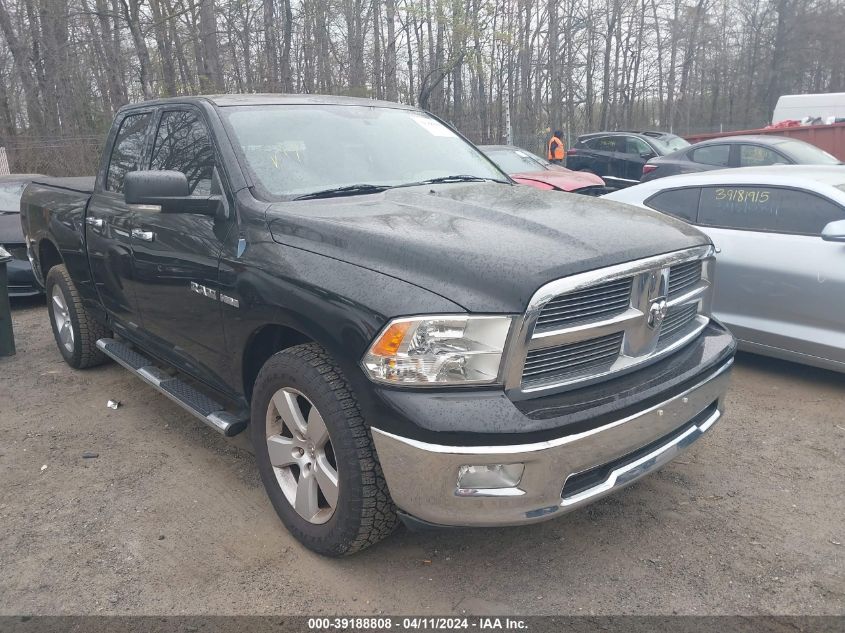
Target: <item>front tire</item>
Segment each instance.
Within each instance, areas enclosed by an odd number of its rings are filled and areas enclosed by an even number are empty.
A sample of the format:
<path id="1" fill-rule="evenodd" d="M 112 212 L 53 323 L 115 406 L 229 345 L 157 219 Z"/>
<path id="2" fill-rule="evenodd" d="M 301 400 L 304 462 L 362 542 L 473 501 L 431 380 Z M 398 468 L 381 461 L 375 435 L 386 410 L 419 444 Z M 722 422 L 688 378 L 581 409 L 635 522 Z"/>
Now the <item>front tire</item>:
<path id="1" fill-rule="evenodd" d="M 50 320 L 57 346 L 65 361 L 73 368 L 82 369 L 102 364 L 108 358 L 95 346 L 98 339 L 111 336 L 109 329 L 97 321 L 84 306 L 74 283 L 64 265 L 57 265 L 50 269 L 46 278 L 46 295 Z"/>
<path id="2" fill-rule="evenodd" d="M 348 555 L 374 544 L 391 534 L 399 524 L 396 509 L 390 497 L 371 437 L 354 396 L 341 370 L 322 347 L 312 343 L 290 348 L 271 357 L 259 372 L 253 392 L 250 431 L 260 475 L 275 510 L 289 531 L 310 550 L 329 556 Z"/>

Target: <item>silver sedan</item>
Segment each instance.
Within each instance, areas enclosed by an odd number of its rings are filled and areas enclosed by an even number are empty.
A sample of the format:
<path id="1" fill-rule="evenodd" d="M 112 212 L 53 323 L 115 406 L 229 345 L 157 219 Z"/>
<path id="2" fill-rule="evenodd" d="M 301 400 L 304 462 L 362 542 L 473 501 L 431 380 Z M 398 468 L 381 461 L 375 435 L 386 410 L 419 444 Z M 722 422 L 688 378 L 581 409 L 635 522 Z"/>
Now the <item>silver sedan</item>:
<path id="1" fill-rule="evenodd" d="M 794 165 L 734 169 L 667 177 L 610 193 L 603 197 L 665 213 L 695 225 L 711 237 L 718 250 L 713 314 L 731 329 L 743 350 L 845 372 L 845 166 L 812 166 Z"/>

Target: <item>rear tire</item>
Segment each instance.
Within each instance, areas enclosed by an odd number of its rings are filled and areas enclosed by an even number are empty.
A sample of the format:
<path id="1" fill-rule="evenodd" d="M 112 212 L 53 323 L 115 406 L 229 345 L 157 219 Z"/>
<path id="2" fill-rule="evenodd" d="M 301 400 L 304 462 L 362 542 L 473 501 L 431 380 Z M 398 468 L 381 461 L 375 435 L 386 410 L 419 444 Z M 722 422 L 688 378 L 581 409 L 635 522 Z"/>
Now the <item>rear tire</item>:
<path id="1" fill-rule="evenodd" d="M 275 510 L 292 535 L 311 550 L 330 557 L 348 555 L 375 544 L 392 533 L 399 522 L 371 437 L 355 398 L 341 370 L 322 346 L 312 343 L 293 347 L 272 356 L 259 371 L 253 391 L 250 433 L 261 478 Z"/>
<path id="2" fill-rule="evenodd" d="M 108 359 L 96 346 L 97 339 L 112 336 L 110 329 L 95 319 L 82 303 L 75 285 L 64 264 L 51 267 L 46 278 L 46 293 L 49 316 L 57 346 L 65 361 L 73 368 L 82 369 L 102 364 Z"/>

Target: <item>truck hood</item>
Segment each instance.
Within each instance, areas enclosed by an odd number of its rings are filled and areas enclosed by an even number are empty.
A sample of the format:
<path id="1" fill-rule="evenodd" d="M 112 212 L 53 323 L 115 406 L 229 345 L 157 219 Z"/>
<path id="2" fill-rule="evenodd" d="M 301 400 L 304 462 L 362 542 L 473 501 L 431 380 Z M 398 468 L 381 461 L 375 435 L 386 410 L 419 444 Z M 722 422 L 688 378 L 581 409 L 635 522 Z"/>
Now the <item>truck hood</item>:
<path id="1" fill-rule="evenodd" d="M 691 226 L 654 211 L 584 196 L 565 196 L 555 192 L 495 183 L 475 183 L 399 188 L 372 195 L 276 203 L 266 210 L 273 240 L 384 273 L 435 292 L 473 312 L 516 313 L 524 311 L 532 294 L 547 281 L 598 268 L 707 243 L 709 238 Z"/>

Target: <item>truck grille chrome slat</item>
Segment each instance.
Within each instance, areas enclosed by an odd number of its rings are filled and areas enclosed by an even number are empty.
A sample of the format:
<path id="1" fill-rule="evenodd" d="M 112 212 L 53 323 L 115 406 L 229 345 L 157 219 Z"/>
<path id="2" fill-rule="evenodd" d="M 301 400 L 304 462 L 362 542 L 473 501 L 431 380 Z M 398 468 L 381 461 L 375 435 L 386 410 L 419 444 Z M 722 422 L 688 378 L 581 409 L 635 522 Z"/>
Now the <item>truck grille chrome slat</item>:
<path id="1" fill-rule="evenodd" d="M 569 373 L 598 365 L 611 364 L 619 352 L 622 340 L 622 332 L 595 339 L 587 346 L 580 345 L 579 350 L 571 352 L 571 345 L 564 345 L 557 348 L 559 356 L 548 357 L 545 362 L 537 364 L 523 374 L 526 380 L 535 381 L 563 376 Z"/>
<path id="2" fill-rule="evenodd" d="M 620 341 L 615 341 L 615 344 L 588 354 L 576 356 L 562 361 L 540 366 L 524 373 L 524 379 L 527 381 L 535 380 L 539 377 L 550 376 L 558 377 L 569 373 L 576 370 L 581 370 L 586 365 L 592 366 L 597 363 L 602 363 L 608 360 L 612 361 L 618 353 Z"/>
<path id="3" fill-rule="evenodd" d="M 668 286 L 668 295 L 671 297 L 676 295 L 697 283 L 701 280 L 702 270 L 702 261 L 694 261 L 670 267 Z"/>
<path id="4" fill-rule="evenodd" d="M 571 349 L 576 345 L 572 344 L 558 347 L 553 354 L 537 359 L 532 358 L 530 353 L 525 365 L 524 375 L 528 375 L 545 370 L 553 365 L 577 362 L 584 358 L 597 354 L 602 354 L 618 347 L 620 341 L 616 340 L 615 335 L 611 335 L 604 340 L 595 338 L 589 345 L 577 346 L 577 349 Z"/>
<path id="5" fill-rule="evenodd" d="M 527 397 L 536 392 L 568 389 L 611 378 L 649 363 L 686 345 L 703 331 L 709 319 L 710 291 L 714 250 L 712 246 L 701 246 L 575 275 L 548 283 L 537 291 L 531 301 L 520 330 L 521 343 L 515 346 L 507 372 L 506 388 Z"/>
<path id="6" fill-rule="evenodd" d="M 669 312 L 663 322 L 658 341 L 662 342 L 668 339 L 694 321 L 697 315 L 697 304 L 693 303 L 670 308 Z"/>
<path id="7" fill-rule="evenodd" d="M 630 306 L 630 300 L 632 279 L 628 278 L 564 294 L 554 298 L 545 305 L 538 317 L 536 327 L 540 329 L 550 329 L 565 323 L 569 323 L 607 317 L 614 314 L 623 312 Z"/>
<path id="8" fill-rule="evenodd" d="M 531 350 L 526 358 L 525 366 L 529 366 L 543 361 L 548 356 L 560 357 L 559 345 L 555 347 L 543 348 Z M 595 343 L 595 338 L 590 340 L 569 344 L 567 345 L 569 353 L 577 354 L 581 349 L 586 348 L 593 347 Z"/>

